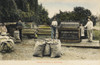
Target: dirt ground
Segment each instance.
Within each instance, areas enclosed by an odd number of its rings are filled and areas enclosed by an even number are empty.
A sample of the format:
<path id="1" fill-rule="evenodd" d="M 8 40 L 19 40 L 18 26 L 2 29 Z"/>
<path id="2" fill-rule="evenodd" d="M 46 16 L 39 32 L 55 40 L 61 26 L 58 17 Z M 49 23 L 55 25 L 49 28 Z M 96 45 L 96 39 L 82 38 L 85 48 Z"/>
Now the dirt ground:
<path id="1" fill-rule="evenodd" d="M 13 52 L 9 53 L 0 53 L 0 60 L 100 60 L 100 49 L 87 48 L 83 48 L 69 47 L 62 47 L 62 56 L 60 58 L 56 58 L 44 57 L 35 57 L 33 56 L 33 52 L 34 46 L 36 41 L 33 39 L 24 39 L 23 42 L 15 44 L 15 50 Z"/>

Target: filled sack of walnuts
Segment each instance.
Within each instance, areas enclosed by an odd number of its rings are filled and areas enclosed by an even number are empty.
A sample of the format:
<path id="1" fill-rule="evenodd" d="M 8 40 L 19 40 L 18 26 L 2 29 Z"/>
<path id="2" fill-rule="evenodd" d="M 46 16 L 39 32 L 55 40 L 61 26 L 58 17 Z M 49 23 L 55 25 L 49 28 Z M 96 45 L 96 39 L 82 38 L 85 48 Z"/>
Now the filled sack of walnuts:
<path id="1" fill-rule="evenodd" d="M 53 58 L 62 56 L 61 55 L 61 44 L 60 40 L 56 39 L 52 40 L 52 41 L 50 45 L 51 51 L 51 57 Z"/>
<path id="2" fill-rule="evenodd" d="M 46 43 L 44 51 L 44 56 L 50 56 L 51 51 L 50 46 L 50 44 Z"/>
<path id="3" fill-rule="evenodd" d="M 17 30 L 15 31 L 14 32 L 14 37 L 16 40 L 20 40 L 19 33 L 19 31 Z"/>
<path id="4" fill-rule="evenodd" d="M 45 41 L 44 40 L 40 40 L 38 41 L 37 41 L 35 45 L 34 50 L 33 56 L 42 57 L 43 55 L 44 50 L 45 46 Z"/>

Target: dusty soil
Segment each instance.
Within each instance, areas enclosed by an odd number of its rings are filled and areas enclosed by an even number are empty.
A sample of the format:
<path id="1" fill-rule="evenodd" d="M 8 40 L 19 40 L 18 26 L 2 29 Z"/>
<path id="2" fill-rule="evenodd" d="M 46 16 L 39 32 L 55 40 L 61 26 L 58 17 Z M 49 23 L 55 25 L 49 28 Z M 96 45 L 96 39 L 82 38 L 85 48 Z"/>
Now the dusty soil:
<path id="1" fill-rule="evenodd" d="M 24 39 L 22 43 L 19 43 L 15 44 L 15 50 L 13 52 L 9 53 L 0 53 L 0 60 L 100 60 L 100 49 L 87 48 L 83 48 L 69 47 L 62 47 L 62 57 L 58 58 L 43 57 L 34 57 L 33 55 L 33 51 L 35 43 L 35 40 L 33 39 L 25 39 L 25 41 Z"/>

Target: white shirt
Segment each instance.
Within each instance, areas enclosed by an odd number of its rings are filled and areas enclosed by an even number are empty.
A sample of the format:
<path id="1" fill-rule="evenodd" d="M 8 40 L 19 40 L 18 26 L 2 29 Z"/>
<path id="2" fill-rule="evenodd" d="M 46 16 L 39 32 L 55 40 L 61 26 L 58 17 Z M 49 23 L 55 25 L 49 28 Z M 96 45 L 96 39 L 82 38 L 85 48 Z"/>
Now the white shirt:
<path id="1" fill-rule="evenodd" d="M 93 22 L 92 21 L 88 21 L 86 25 L 84 26 L 87 27 L 88 31 L 89 30 L 93 29 Z"/>
<path id="2" fill-rule="evenodd" d="M 51 25 L 56 26 L 58 25 L 57 21 L 52 21 Z"/>
<path id="3" fill-rule="evenodd" d="M 82 26 L 80 26 L 81 32 L 81 36 L 84 36 L 84 27 Z"/>

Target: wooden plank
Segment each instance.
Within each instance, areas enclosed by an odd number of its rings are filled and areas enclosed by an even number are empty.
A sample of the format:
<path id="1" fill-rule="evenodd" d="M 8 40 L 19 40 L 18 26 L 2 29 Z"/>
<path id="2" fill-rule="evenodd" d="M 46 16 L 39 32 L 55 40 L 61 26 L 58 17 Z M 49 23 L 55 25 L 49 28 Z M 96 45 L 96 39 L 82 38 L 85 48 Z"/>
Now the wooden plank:
<path id="1" fill-rule="evenodd" d="M 75 47 L 96 47 L 100 48 L 100 44 L 99 41 L 88 42 L 85 40 L 85 41 L 80 42 L 82 43 L 62 43 L 62 46 Z"/>
<path id="2" fill-rule="evenodd" d="M 61 42 L 63 42 L 70 43 L 68 42 L 73 43 L 77 43 L 81 42 L 80 38 L 79 40 L 61 40 Z"/>

